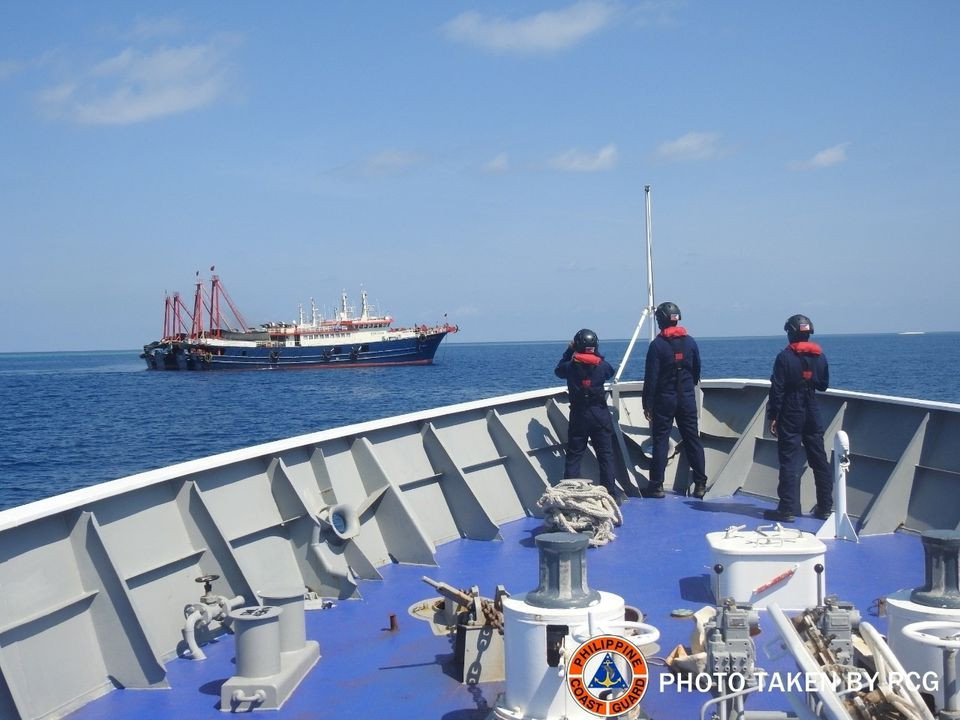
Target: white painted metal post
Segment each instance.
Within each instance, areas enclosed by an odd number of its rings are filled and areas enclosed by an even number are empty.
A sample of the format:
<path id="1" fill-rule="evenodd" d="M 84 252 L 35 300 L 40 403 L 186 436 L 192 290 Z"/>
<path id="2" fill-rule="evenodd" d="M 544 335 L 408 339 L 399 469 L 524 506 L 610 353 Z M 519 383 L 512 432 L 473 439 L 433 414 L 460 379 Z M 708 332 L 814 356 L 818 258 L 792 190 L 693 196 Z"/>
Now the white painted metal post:
<path id="1" fill-rule="evenodd" d="M 627 364 L 641 330 L 646 320 L 650 318 L 649 341 L 652 342 L 656 335 L 655 324 L 653 319 L 654 307 L 654 295 L 652 249 L 652 230 L 651 187 L 647 184 L 644 188 L 645 196 L 646 228 L 646 255 L 647 277 L 647 295 L 646 304 L 629 343 L 624 356 L 614 378 L 614 382 L 618 382 Z"/>
<path id="2" fill-rule="evenodd" d="M 845 431 L 837 431 L 834 440 L 834 497 L 835 507 L 834 511 L 817 533 L 817 538 L 830 537 L 848 540 L 859 543 L 859 539 L 852 522 L 847 514 L 846 478 L 850 463 L 849 455 L 850 451 L 849 439 Z M 832 524 L 834 531 L 829 530 Z"/>
<path id="3" fill-rule="evenodd" d="M 643 325 L 649 313 L 649 308 L 644 308 L 642 312 L 640 320 L 635 329 L 632 337 L 629 343 L 625 354 L 622 360 L 613 381 L 618 382 L 624 370 Z"/>
<path id="4" fill-rule="evenodd" d="M 652 250 L 652 217 L 651 186 L 647 185 L 644 187 L 645 195 L 646 237 L 647 281 L 647 303 L 646 310 L 650 318 L 649 341 L 652 342 L 656 336 L 655 322 L 653 317 L 654 309 L 654 284 Z"/>
<path id="5" fill-rule="evenodd" d="M 611 384 L 611 398 L 613 402 L 614 424 L 614 432 L 628 475 L 632 477 L 635 484 L 639 487 L 637 468 L 631 466 L 629 454 L 620 424 L 620 396 L 617 385 L 626 367 L 641 330 L 646 320 L 650 318 L 650 341 L 652 342 L 655 336 L 653 314 L 654 310 L 653 305 L 654 292 L 653 287 L 652 243 L 651 188 L 647 184 L 644 188 L 645 195 L 646 235 L 647 293 L 646 304 L 623 357 Z"/>

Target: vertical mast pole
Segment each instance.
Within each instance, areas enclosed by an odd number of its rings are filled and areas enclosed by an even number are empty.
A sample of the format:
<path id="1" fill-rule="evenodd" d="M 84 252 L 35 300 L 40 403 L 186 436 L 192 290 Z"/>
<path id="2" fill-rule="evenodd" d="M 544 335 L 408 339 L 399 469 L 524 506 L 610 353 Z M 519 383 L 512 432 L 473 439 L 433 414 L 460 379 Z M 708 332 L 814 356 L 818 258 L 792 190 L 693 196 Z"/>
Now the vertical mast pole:
<path id="1" fill-rule="evenodd" d="M 173 320 L 172 324 L 173 330 L 173 336 L 178 339 L 181 334 L 185 334 L 185 328 L 181 313 L 181 309 L 183 305 L 179 292 L 174 292 L 172 301 L 173 311 Z"/>
<path id="2" fill-rule="evenodd" d="M 169 331 L 172 325 L 171 299 L 168 294 L 165 298 L 165 304 L 164 319 L 163 334 L 161 339 L 168 339 L 173 333 Z"/>
<path id="3" fill-rule="evenodd" d="M 220 289 L 219 277 L 216 275 L 212 275 L 211 282 L 211 293 L 210 316 L 209 327 L 211 336 L 215 337 L 219 337 L 221 328 L 219 303 Z"/>
<path id="4" fill-rule="evenodd" d="M 639 478 L 636 467 L 632 465 L 620 422 L 621 410 L 625 411 L 629 420 L 629 409 L 624 405 L 621 409 L 619 382 L 645 321 L 649 318 L 651 324 L 649 336 L 651 343 L 655 337 L 653 317 L 654 311 L 654 296 L 652 250 L 652 232 L 651 189 L 650 185 L 644 185 L 645 194 L 647 290 L 646 303 L 623 358 L 611 384 L 610 390 L 613 406 L 612 410 L 614 418 L 614 432 L 620 452 L 626 476 L 620 479 L 626 489 L 631 474 L 635 483 L 639 486 Z M 621 473 L 618 467 L 617 475 Z"/>
<path id="5" fill-rule="evenodd" d="M 654 284 L 652 250 L 652 219 L 651 186 L 647 184 L 644 188 L 645 196 L 646 232 L 647 281 L 647 305 L 646 309 L 651 319 L 649 331 L 649 341 L 652 342 L 656 336 L 655 324 L 653 321 L 653 315 L 655 311 L 654 300 Z"/>
<path id="6" fill-rule="evenodd" d="M 199 271 L 197 271 L 195 285 L 194 312 L 192 318 L 191 335 L 191 339 L 195 339 L 199 338 L 203 331 L 203 314 L 202 281 L 199 276 Z"/>
<path id="7" fill-rule="evenodd" d="M 652 221 L 651 198 L 651 185 L 644 186 L 645 198 L 646 230 L 647 297 L 646 303 L 623 358 L 614 378 L 614 382 L 618 382 L 626 366 L 645 321 L 650 317 L 649 339 L 651 343 L 656 336 L 655 325 L 653 321 L 654 307 L 654 291 L 652 253 Z"/>

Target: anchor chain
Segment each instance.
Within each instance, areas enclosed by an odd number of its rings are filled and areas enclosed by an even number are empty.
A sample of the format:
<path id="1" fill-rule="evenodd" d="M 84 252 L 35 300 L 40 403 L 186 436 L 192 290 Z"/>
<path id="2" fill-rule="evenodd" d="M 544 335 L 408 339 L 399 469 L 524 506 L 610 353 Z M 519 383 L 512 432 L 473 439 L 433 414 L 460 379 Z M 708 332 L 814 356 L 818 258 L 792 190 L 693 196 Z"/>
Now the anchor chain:
<path id="1" fill-rule="evenodd" d="M 504 633 L 504 623 L 502 610 L 497 608 L 494 601 L 486 599 L 481 599 L 481 608 L 485 622 L 484 624 L 492 627 L 498 630 L 501 635 Z"/>

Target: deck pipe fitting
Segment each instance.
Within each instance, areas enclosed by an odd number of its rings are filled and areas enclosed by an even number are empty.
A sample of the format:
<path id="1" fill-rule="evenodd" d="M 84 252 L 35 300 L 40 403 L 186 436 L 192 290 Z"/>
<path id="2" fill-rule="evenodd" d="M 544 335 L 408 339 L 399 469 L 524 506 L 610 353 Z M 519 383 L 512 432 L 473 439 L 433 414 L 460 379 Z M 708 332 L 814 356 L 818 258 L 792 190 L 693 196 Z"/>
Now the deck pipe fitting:
<path id="1" fill-rule="evenodd" d="M 194 581 L 204 584 L 204 592 L 199 603 L 191 603 L 184 607 L 185 622 L 182 632 L 183 638 L 192 659 L 197 660 L 205 660 L 206 656 L 196 639 L 196 631 L 198 626 L 208 627 L 211 622 L 216 621 L 226 626 L 229 622 L 229 614 L 231 610 L 244 604 L 245 600 L 242 596 L 236 596 L 232 599 L 222 595 L 215 595 L 212 590 L 212 583 L 220 576 L 214 574 L 197 577 Z"/>
<path id="2" fill-rule="evenodd" d="M 289 588 L 287 589 L 272 589 L 258 592 L 258 595 L 266 605 L 278 608 L 282 611 L 279 618 L 280 652 L 284 653 L 300 651 L 305 646 L 306 640 L 304 593 L 303 588 Z"/>
<path id="3" fill-rule="evenodd" d="M 186 616 L 184 628 L 182 630 L 183 639 L 193 660 L 205 660 L 206 656 L 200 647 L 196 640 L 196 629 L 198 625 L 208 625 L 213 618 L 211 610 L 211 606 L 204 604 L 198 605 L 187 605 L 184 610 Z"/>
<path id="4" fill-rule="evenodd" d="M 539 585 L 537 589 L 526 594 L 526 602 L 530 605 L 547 608 L 577 608 L 586 607 L 600 600 L 600 593 L 589 588 L 587 584 L 585 555 L 589 540 L 588 535 L 580 533 L 554 532 L 541 534 L 534 538 L 539 552 Z"/>
<path id="5" fill-rule="evenodd" d="M 960 536 L 960 532 L 945 530 L 931 530 L 923 533 L 921 537 L 924 552 L 925 568 L 925 585 L 911 592 L 911 600 L 918 604 L 937 608 L 960 609 Z"/>
<path id="6" fill-rule="evenodd" d="M 213 592 L 212 583 L 216 580 L 220 578 L 220 576 L 216 574 L 207 574 L 195 578 L 195 582 L 204 584 L 204 595 L 200 597 L 203 603 L 213 604 L 215 596 Z"/>

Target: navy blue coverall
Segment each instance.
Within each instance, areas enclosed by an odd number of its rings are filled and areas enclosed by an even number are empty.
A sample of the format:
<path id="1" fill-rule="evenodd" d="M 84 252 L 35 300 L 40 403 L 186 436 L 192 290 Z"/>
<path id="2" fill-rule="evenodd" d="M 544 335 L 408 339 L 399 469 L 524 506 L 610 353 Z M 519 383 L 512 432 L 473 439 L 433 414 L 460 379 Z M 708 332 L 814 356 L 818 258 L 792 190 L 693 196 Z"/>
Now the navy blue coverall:
<path id="1" fill-rule="evenodd" d="M 649 344 L 646 360 L 643 391 L 643 409 L 650 419 L 653 445 L 649 481 L 649 488 L 662 488 L 669 446 L 669 434 L 675 418 L 683 441 L 683 449 L 692 473 L 694 483 L 706 483 L 704 449 L 699 436 L 695 387 L 699 383 L 701 368 L 699 350 L 696 342 L 681 326 L 667 327 Z"/>
<path id="2" fill-rule="evenodd" d="M 600 475 L 600 484 L 614 495 L 615 487 L 614 460 L 612 446 L 613 429 L 611 416 L 606 401 L 604 383 L 614 376 L 614 369 L 599 355 L 576 352 L 569 346 L 555 369 L 555 375 L 567 381 L 570 411 L 564 475 L 564 479 L 579 478 L 581 461 L 589 438 L 598 459 Z"/>
<path id="3" fill-rule="evenodd" d="M 819 346 L 811 342 L 797 342 L 789 345 L 780 352 L 775 360 L 767 409 L 767 421 L 776 421 L 779 463 L 778 511 L 789 514 L 800 515 L 800 477 L 803 461 L 800 451 L 801 443 L 805 451 L 806 459 L 814 474 L 818 510 L 825 511 L 832 509 L 832 475 L 824 446 L 824 428 L 815 391 L 827 390 L 829 382 L 828 363 Z"/>

